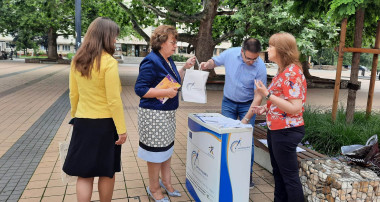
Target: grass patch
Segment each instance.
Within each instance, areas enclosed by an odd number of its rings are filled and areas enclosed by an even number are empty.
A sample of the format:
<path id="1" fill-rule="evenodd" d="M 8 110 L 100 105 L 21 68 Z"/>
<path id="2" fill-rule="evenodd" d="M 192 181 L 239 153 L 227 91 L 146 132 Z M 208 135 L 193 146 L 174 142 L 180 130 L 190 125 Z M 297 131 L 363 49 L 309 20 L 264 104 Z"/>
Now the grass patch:
<path id="1" fill-rule="evenodd" d="M 380 113 L 373 113 L 367 120 L 365 116 L 366 112 L 355 112 L 354 117 L 354 122 L 351 124 L 347 124 L 345 118 L 345 109 L 340 109 L 338 110 L 335 123 L 332 122 L 331 111 L 324 111 L 316 108 L 306 107 L 303 115 L 305 123 L 305 136 L 302 141 L 304 144 L 308 142 L 313 149 L 321 153 L 331 156 L 339 155 L 341 146 L 357 144 L 365 144 L 368 138 L 375 134 L 380 134 Z"/>
<path id="2" fill-rule="evenodd" d="M 181 62 L 186 62 L 188 58 L 189 57 L 186 57 L 182 55 L 174 55 L 176 54 L 172 55 L 171 58 L 174 60 L 172 61 Z"/>
<path id="3" fill-rule="evenodd" d="M 18 56 L 21 58 L 28 58 L 26 59 L 38 58 L 42 59 L 43 58 L 49 58 L 46 56 L 26 56 L 22 55 L 24 56 Z"/>

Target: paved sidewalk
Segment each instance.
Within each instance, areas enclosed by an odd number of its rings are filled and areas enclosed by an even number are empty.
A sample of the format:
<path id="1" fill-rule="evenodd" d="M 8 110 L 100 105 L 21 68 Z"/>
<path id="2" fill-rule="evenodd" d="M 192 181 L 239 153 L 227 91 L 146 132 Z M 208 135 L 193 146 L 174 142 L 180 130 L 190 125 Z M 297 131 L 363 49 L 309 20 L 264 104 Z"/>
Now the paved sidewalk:
<path id="1" fill-rule="evenodd" d="M 75 183 L 63 184 L 61 180 L 61 172 L 58 151 L 58 143 L 66 139 L 68 135 L 70 127 L 67 123 L 70 119 L 68 96 L 68 82 L 69 66 L 54 64 L 28 64 L 17 62 L 0 62 L 0 201 L 76 201 L 75 190 Z M 129 138 L 122 148 L 122 172 L 116 174 L 116 181 L 113 201 L 152 201 L 147 195 L 145 188 L 148 184 L 148 176 L 146 162 L 136 157 L 138 145 L 137 120 L 137 112 L 139 99 L 135 94 L 133 88 L 134 82 L 138 73 L 138 69 L 136 65 L 129 66 L 120 64 L 120 74 L 123 86 L 122 97 Z M 179 198 L 172 197 L 170 201 L 193 201 L 185 186 L 186 141 L 187 127 L 187 114 L 195 112 L 220 112 L 222 91 L 208 91 L 208 104 L 198 104 L 181 102 L 177 114 L 176 144 L 172 160 L 172 180 L 174 187 L 182 192 L 183 196 Z M 255 189 L 250 190 L 250 201 L 273 201 L 274 181 L 272 175 L 255 163 L 254 170 Z M 324 108 L 331 107 L 333 89 L 308 89 L 308 104 L 320 106 Z M 358 91 L 357 104 L 358 108 L 365 109 L 369 81 L 362 77 L 362 89 Z M 380 109 L 380 103 L 375 101 L 380 99 L 380 86 L 377 80 L 373 106 L 375 111 Z M 312 74 L 328 78 L 335 77 L 334 71 L 322 71 L 314 70 Z M 347 97 L 347 90 L 341 90 L 340 101 L 344 104 Z M 94 185 L 93 201 L 99 200 L 97 187 Z M 269 69 L 268 74 L 275 74 L 275 69 Z M 219 73 L 224 69 L 218 69 Z M 342 75 L 346 76 L 347 72 Z"/>

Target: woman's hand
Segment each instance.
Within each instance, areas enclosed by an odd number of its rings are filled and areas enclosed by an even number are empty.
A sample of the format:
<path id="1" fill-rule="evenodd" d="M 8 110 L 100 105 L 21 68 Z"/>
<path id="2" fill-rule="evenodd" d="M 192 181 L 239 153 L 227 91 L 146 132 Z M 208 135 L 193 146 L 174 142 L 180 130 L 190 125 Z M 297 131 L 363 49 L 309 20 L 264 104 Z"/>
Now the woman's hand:
<path id="1" fill-rule="evenodd" d="M 117 135 L 119 136 L 119 139 L 114 143 L 117 145 L 121 145 L 125 143 L 127 138 L 127 134 L 125 133 Z"/>
<path id="2" fill-rule="evenodd" d="M 193 56 L 188 59 L 183 67 L 184 69 L 188 69 L 192 67 L 196 62 L 196 56 Z"/>
<path id="3" fill-rule="evenodd" d="M 176 96 L 178 92 L 178 88 L 176 87 L 172 87 L 164 90 L 168 91 L 167 92 L 167 97 L 172 98 Z"/>
<path id="4" fill-rule="evenodd" d="M 255 84 L 257 92 L 263 97 L 266 97 L 267 96 L 269 92 L 265 85 L 263 84 L 261 80 L 255 80 Z"/>
<path id="5" fill-rule="evenodd" d="M 261 106 L 254 106 L 250 108 L 254 114 L 261 115 L 265 113 L 266 113 L 267 110 L 265 105 Z"/>

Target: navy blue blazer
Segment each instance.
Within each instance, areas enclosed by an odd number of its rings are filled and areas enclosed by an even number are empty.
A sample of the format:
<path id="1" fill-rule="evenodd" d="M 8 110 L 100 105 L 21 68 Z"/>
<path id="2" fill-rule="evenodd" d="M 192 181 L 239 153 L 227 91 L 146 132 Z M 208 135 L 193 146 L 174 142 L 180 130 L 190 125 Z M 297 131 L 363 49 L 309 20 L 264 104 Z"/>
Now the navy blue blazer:
<path id="1" fill-rule="evenodd" d="M 155 98 L 143 98 L 150 88 L 155 88 L 162 79 L 169 74 L 176 79 L 178 83 L 181 83 L 181 79 L 173 60 L 169 56 L 168 60 L 173 68 L 174 72 L 171 69 L 168 64 L 163 57 L 158 51 L 152 51 L 141 61 L 139 69 L 139 74 L 136 81 L 135 86 L 135 93 L 141 98 L 139 106 L 140 107 L 148 109 L 163 110 L 173 110 L 177 109 L 179 105 L 178 94 L 174 97 L 168 100 L 163 104 Z"/>

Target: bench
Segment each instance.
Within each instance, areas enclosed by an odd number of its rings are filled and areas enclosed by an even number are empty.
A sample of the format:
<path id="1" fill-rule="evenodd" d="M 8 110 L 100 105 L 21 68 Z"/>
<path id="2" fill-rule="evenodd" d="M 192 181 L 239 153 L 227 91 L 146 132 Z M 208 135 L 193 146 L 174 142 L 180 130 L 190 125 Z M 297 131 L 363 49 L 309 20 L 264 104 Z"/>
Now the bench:
<path id="1" fill-rule="evenodd" d="M 257 125 L 255 125 L 254 127 L 254 131 L 253 138 L 254 136 L 255 154 L 255 162 L 269 171 L 272 172 L 272 167 L 271 167 L 269 151 L 266 145 L 259 141 L 259 139 L 267 139 L 267 129 Z M 299 164 L 302 160 L 309 159 L 320 158 L 324 158 L 328 157 L 304 146 L 297 146 L 299 147 L 305 150 L 306 151 L 301 152 L 297 152 L 297 157 Z"/>

